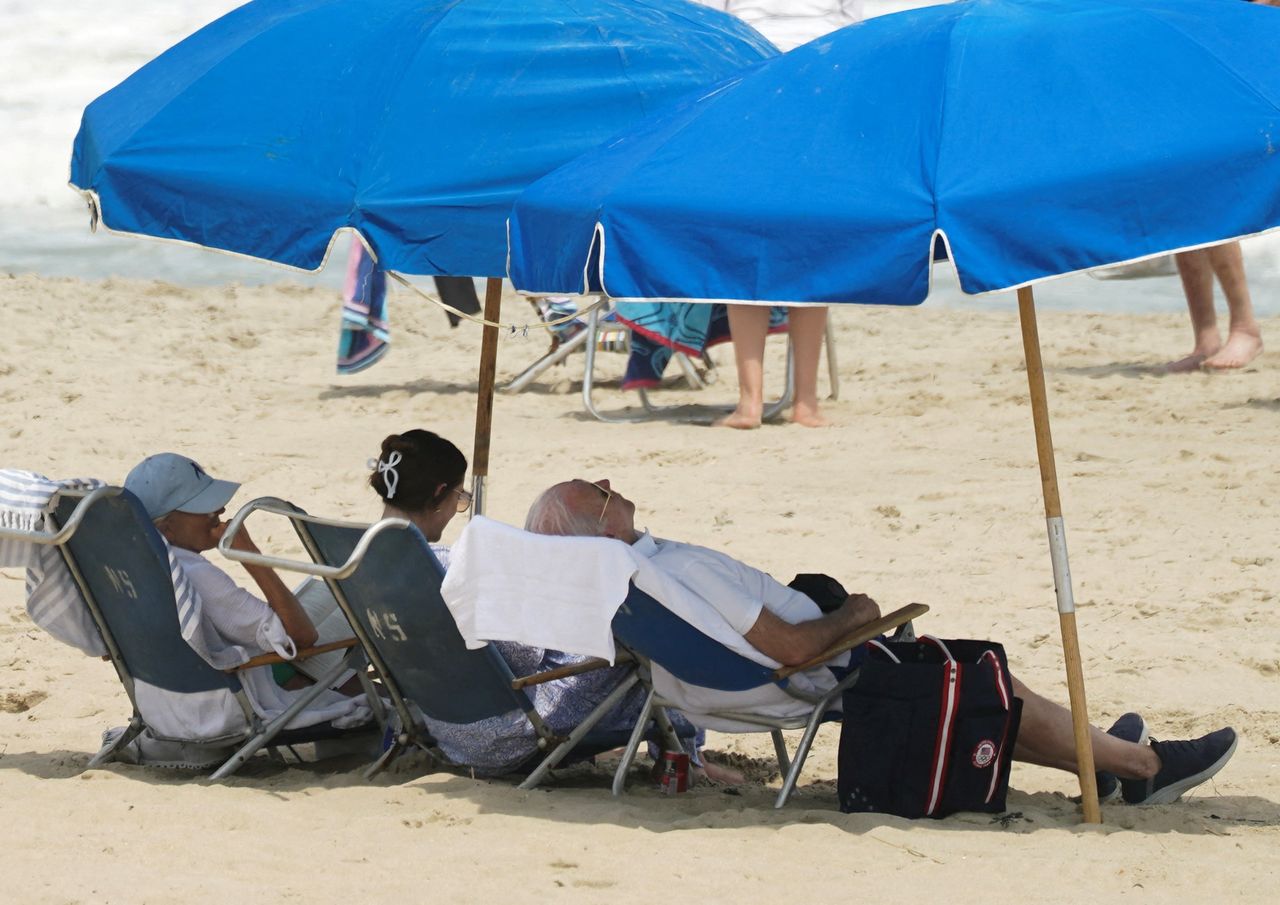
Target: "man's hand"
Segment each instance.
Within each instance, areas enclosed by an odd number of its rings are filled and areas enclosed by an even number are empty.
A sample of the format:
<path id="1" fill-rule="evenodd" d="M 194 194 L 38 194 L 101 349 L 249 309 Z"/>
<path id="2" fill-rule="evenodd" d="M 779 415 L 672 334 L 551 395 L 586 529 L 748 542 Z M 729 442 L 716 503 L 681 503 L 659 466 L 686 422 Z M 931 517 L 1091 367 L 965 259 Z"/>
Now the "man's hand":
<path id="1" fill-rule="evenodd" d="M 848 630 L 852 631 L 880 617 L 881 613 L 880 609 L 875 601 L 867 595 L 859 593 L 855 593 L 848 596 L 839 611 L 847 621 Z"/>
<path id="2" fill-rule="evenodd" d="M 250 537 L 246 526 L 242 524 L 234 537 L 231 548 L 242 552 L 259 553 L 259 549 Z M 229 523 L 220 521 L 214 529 L 215 546 L 225 533 Z"/>
<path id="3" fill-rule="evenodd" d="M 269 607 L 277 614 L 286 632 L 300 650 L 315 645 L 318 639 L 318 633 L 306 612 L 293 594 L 272 568 L 244 563 L 244 569 L 259 586 Z M 233 550 L 250 553 L 261 553 L 242 523 L 231 544 Z M 219 540 L 225 533 L 229 523 L 221 522 L 212 530 Z"/>
<path id="4" fill-rule="evenodd" d="M 819 618 L 792 624 L 785 622 L 766 608 L 762 610 L 756 622 L 744 637 L 754 647 L 783 665 L 792 666 L 806 662 L 822 653 L 862 626 L 878 618 L 881 612 L 874 600 L 863 594 L 851 594 L 837 610 Z"/>

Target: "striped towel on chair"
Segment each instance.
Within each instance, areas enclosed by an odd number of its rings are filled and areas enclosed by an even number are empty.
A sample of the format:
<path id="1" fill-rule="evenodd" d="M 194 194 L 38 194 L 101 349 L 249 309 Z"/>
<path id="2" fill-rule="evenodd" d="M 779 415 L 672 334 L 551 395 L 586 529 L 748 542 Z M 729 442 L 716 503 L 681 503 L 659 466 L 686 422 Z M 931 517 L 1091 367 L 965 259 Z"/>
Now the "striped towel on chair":
<path id="1" fill-rule="evenodd" d="M 26 568 L 27 611 L 34 622 L 57 639 L 94 656 L 106 655 L 107 651 L 90 613 L 62 557 L 55 547 L 0 537 L 0 567 Z M 74 479 L 54 481 L 34 472 L 4 468 L 0 473 L 0 527 L 22 531 L 44 530 L 46 514 L 52 511 L 62 490 L 91 490 L 104 484 L 96 479 Z"/>

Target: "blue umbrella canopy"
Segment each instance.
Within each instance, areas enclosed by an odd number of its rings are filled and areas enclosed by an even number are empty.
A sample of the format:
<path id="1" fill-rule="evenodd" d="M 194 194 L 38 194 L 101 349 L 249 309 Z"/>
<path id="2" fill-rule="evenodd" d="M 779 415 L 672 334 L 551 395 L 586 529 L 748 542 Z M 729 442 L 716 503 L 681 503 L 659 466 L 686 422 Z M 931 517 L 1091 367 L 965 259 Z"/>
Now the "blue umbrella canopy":
<path id="1" fill-rule="evenodd" d="M 254 0 L 207 26 L 170 49 L 88 106 L 74 145 L 70 182 L 86 194 L 103 224 L 112 230 L 193 243 L 312 270 L 322 266 L 335 231 L 351 227 L 362 234 L 384 268 L 417 274 L 501 277 L 507 271 L 505 222 L 513 199 L 527 184 L 658 108 L 777 52 L 761 35 L 731 16 L 682 0 Z"/>
<path id="2" fill-rule="evenodd" d="M 1018 287 L 1043 278 L 1266 231 L 1280 224 L 1280 11 L 1218 0 L 961 0 L 953 3 L 872 19 L 829 35 L 730 79 L 663 113 L 532 185 L 517 201 L 511 224 L 511 277 L 520 289 L 535 292 L 602 291 L 621 299 L 698 299 L 915 304 L 927 297 L 935 239 L 946 243 L 966 293 Z"/>
<path id="3" fill-rule="evenodd" d="M 945 242 L 967 292 L 1017 288 L 1085 821 L 1100 821 L 1082 667 L 1031 283 L 1052 276 L 1265 231 L 1280 225 L 1280 12 L 1222 0 L 960 0 L 856 24 L 726 80 L 536 182 L 517 201 L 510 224 L 511 277 L 519 289 L 534 292 L 600 291 L 619 299 L 915 304 L 926 298 L 935 243 Z"/>

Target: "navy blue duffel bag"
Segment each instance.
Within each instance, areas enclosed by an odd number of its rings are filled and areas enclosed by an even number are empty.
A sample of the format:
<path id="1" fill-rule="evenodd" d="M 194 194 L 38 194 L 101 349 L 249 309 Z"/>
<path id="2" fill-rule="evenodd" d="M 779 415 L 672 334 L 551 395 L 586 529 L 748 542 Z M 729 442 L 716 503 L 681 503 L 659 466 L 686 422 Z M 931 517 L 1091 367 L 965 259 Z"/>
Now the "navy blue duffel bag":
<path id="1" fill-rule="evenodd" d="M 942 817 L 958 811 L 1004 812 L 1011 761 L 1023 702 L 1014 696 L 1003 646 L 990 641 L 943 640 L 924 635 L 915 642 L 871 642 L 857 682 L 844 693 L 844 716 L 839 748 L 838 793 L 842 812 L 882 812 L 907 817 Z"/>

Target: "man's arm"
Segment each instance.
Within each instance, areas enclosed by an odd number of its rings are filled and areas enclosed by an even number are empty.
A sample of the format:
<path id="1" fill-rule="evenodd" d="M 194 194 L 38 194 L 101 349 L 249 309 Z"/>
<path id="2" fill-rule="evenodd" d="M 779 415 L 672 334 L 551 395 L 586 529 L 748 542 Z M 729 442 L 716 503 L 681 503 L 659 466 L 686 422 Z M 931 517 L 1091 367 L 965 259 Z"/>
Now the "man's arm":
<path id="1" fill-rule="evenodd" d="M 279 618 L 285 631 L 299 650 L 315 645 L 319 636 L 308 615 L 294 595 L 272 568 L 244 564 L 245 569 L 262 591 L 266 602 Z M 233 541 L 232 548 L 246 552 L 259 553 L 258 549 L 242 526 Z"/>
<path id="2" fill-rule="evenodd" d="M 863 594 L 851 594 L 840 608 L 819 618 L 793 624 L 785 622 L 766 608 L 762 609 L 756 622 L 744 637 L 755 648 L 785 666 L 800 664 L 812 659 L 861 626 L 879 617 L 880 611 L 875 601 Z"/>

